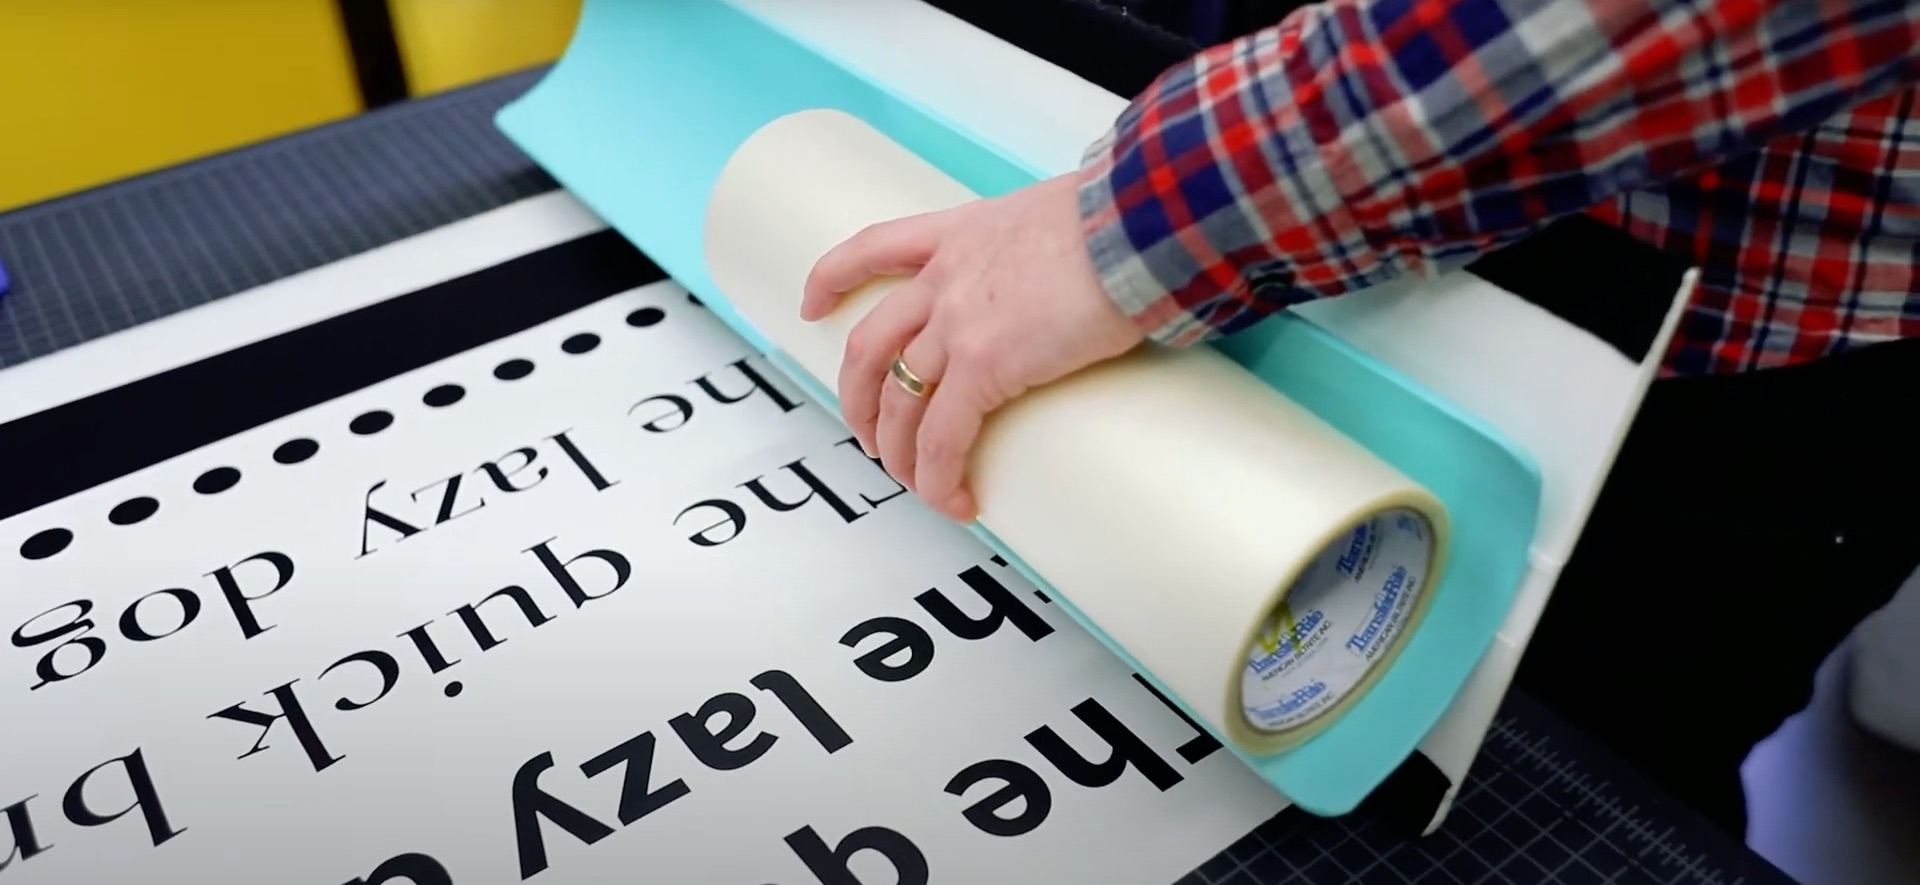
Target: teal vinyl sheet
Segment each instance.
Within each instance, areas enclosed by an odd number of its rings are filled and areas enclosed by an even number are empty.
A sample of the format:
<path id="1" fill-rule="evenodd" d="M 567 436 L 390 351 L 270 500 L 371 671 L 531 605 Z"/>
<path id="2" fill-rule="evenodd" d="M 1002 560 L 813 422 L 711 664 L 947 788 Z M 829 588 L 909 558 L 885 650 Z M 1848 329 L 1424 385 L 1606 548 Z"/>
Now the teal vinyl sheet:
<path id="1" fill-rule="evenodd" d="M 733 150 L 763 125 L 795 111 L 829 107 L 855 115 L 983 196 L 1000 195 L 1058 172 L 1026 165 L 951 119 L 944 119 L 725 0 L 588 0 L 567 53 L 537 86 L 498 113 L 497 126 L 550 174 L 699 298 L 727 325 L 768 356 L 822 406 L 838 413 L 835 393 L 797 367 L 736 312 L 710 281 L 701 241 L 708 195 Z M 1253 757 L 1213 735 L 1298 807 L 1321 816 L 1348 813 L 1410 755 L 1447 709 L 1504 622 L 1526 570 L 1540 507 L 1541 473 L 1528 454 L 1490 426 L 1310 322 L 1288 312 L 1213 346 L 1431 490 L 1450 510 L 1454 528 L 1448 564 L 1425 621 L 1384 676 L 1345 716 L 1310 741 L 1286 752 Z M 1204 721 L 999 540 L 978 524 L 973 532 L 1199 723 Z"/>

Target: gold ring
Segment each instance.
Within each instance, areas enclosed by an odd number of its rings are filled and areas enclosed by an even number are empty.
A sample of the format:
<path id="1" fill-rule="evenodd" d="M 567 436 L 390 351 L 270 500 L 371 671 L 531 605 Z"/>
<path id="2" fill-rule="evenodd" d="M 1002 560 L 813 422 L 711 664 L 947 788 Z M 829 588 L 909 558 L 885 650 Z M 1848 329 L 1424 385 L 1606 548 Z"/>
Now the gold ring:
<path id="1" fill-rule="evenodd" d="M 932 386 L 917 376 L 906 364 L 903 356 L 897 356 L 892 363 L 890 373 L 903 389 L 913 396 L 918 398 L 926 396 Z"/>

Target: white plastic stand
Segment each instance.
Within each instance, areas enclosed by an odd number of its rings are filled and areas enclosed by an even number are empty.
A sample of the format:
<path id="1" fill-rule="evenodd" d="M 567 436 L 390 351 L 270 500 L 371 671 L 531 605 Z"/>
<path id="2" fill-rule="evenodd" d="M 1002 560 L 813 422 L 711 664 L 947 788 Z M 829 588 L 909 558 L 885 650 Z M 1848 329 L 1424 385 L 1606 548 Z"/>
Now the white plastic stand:
<path id="1" fill-rule="evenodd" d="M 1861 727 L 1892 744 L 1920 754 L 1920 570 L 1916 570 L 1895 594 L 1894 599 L 1859 625 L 1852 637 L 1848 703 L 1852 717 Z"/>
<path id="2" fill-rule="evenodd" d="M 1426 833 L 1442 823 L 1500 705 L 1547 600 L 1656 371 L 1695 280 L 1688 274 L 1643 362 L 1634 363 L 1594 336 L 1518 297 L 1466 273 L 1445 278 L 1393 285 L 1303 307 L 1299 313 L 1486 420 L 1530 451 L 1542 469 L 1544 501 L 1528 574 L 1504 628 L 1449 711 L 1420 747 L 1452 784 L 1431 817 Z M 1078 167 L 1084 148 L 1107 129 L 1128 101 L 918 0 L 729 0 L 940 115 L 958 122 L 1022 161 L 1059 174 Z"/>

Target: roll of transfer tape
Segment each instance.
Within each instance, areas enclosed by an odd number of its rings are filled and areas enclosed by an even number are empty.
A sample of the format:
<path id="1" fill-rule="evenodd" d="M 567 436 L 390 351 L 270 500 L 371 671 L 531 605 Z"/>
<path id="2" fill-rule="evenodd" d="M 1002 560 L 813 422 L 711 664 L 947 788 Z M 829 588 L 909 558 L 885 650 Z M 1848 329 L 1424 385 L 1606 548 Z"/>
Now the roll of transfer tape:
<path id="1" fill-rule="evenodd" d="M 1297 746 L 1333 723 L 1371 687 L 1411 637 L 1431 604 L 1448 549 L 1449 515 L 1436 496 L 1215 350 L 1147 347 L 1031 391 L 988 418 L 968 470 L 984 527 L 1036 571 L 1094 627 L 1243 753 L 1270 754 Z M 979 195 L 856 117 L 834 110 L 807 110 L 781 117 L 746 138 L 722 169 L 706 209 L 705 255 L 714 286 L 814 387 L 837 377 L 849 331 L 902 279 L 878 280 L 849 295 L 829 318 L 808 324 L 797 315 L 804 280 L 824 252 L 870 224 L 973 202 Z"/>

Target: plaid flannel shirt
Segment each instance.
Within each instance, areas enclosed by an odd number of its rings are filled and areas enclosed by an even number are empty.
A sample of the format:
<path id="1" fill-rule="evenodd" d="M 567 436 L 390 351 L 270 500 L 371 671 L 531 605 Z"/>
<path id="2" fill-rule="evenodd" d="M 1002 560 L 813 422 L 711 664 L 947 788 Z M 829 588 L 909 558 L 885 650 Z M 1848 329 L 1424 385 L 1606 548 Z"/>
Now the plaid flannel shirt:
<path id="1" fill-rule="evenodd" d="M 1464 265 L 1560 216 L 1585 212 L 1690 259 L 1702 277 L 1664 366 L 1665 374 L 1721 373 L 1793 364 L 1853 346 L 1920 335 L 1920 119 L 1915 116 L 1920 3 L 1906 0 L 1328 0 L 1298 10 L 1276 26 L 1212 48 L 1169 70 L 1135 100 L 1085 156 L 1080 189 L 1084 224 L 1097 269 L 1111 296 L 1159 342 L 1182 346 L 1233 332 L 1292 304 Z"/>

